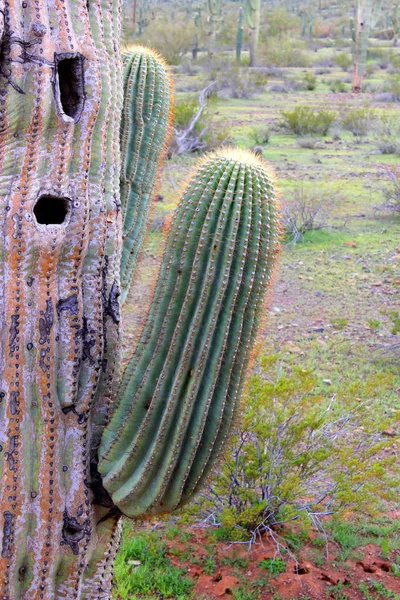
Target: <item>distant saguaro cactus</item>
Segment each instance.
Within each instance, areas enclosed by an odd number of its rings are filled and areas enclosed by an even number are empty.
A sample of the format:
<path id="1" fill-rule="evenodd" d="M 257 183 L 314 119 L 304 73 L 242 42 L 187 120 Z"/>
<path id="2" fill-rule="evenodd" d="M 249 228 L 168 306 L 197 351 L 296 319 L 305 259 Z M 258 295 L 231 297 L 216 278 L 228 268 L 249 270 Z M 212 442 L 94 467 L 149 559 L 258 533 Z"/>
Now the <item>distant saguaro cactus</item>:
<path id="1" fill-rule="evenodd" d="M 250 43 L 249 44 L 250 61 L 249 63 L 251 67 L 255 67 L 257 64 L 257 51 L 259 38 L 260 22 L 261 0 L 246 0 L 245 9 L 245 14 L 247 23 L 249 30 Z"/>
<path id="2" fill-rule="evenodd" d="M 362 90 L 362 85 L 366 66 L 368 43 L 371 29 L 375 27 L 379 20 L 381 15 L 382 4 L 382 0 L 357 0 L 356 21 L 355 25 L 350 22 L 350 26 L 353 42 L 353 70 L 352 91 L 359 94 Z"/>
<path id="3" fill-rule="evenodd" d="M 127 295 L 144 234 L 159 162 L 168 136 L 170 97 L 167 71 L 156 54 L 138 46 L 123 59 L 120 53 L 120 6 L 117 1 L 87 0 L 8 0 L 0 12 L 1 53 L 0 74 L 0 209 L 2 233 L 0 240 L 0 476 L 0 599 L 5 600 L 101 600 L 110 599 L 112 564 L 118 546 L 121 514 L 133 517 L 169 511 L 185 502 L 198 490 L 220 451 L 234 416 L 277 249 L 277 216 L 272 183 L 263 163 L 247 152 L 227 149 L 202 160 L 187 186 L 172 225 L 148 318 L 126 371 L 120 376 L 120 303 Z"/>
<path id="4" fill-rule="evenodd" d="M 236 59 L 239 63 L 241 59 L 242 44 L 243 42 L 243 9 L 241 6 L 239 9 L 239 14 L 237 26 L 236 47 Z"/>

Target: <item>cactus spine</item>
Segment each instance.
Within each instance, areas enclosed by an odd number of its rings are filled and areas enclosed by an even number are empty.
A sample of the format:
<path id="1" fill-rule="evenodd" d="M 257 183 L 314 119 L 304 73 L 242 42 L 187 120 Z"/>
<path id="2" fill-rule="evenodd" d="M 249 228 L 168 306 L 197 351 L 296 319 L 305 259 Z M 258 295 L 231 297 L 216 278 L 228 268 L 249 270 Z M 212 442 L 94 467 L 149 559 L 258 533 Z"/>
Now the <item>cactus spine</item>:
<path id="1" fill-rule="evenodd" d="M 246 0 L 245 11 L 246 19 L 249 30 L 249 36 L 250 40 L 249 43 L 250 63 L 249 61 L 250 67 L 255 67 L 257 64 L 257 51 L 259 38 L 260 20 L 261 0 Z"/>
<path id="2" fill-rule="evenodd" d="M 356 26 L 352 28 L 353 46 L 353 70 L 352 89 L 353 93 L 360 93 L 362 90 L 362 85 L 366 66 L 368 43 L 371 29 L 375 27 L 379 20 L 381 15 L 382 4 L 382 0 L 357 0 Z"/>
<path id="3" fill-rule="evenodd" d="M 121 512 L 134 516 L 173 508 L 197 490 L 220 449 L 234 413 L 276 248 L 276 212 L 268 173 L 252 155 L 227 151 L 204 162 L 190 184 L 174 221 L 150 315 L 138 347 L 121 380 L 119 351 L 120 295 L 126 296 L 143 235 L 145 218 L 154 186 L 156 166 L 168 131 L 168 84 L 165 70 L 153 54 L 137 48 L 122 65 L 120 50 L 120 2 L 73 0 L 36 0 L 32 4 L 8 0 L 0 19 L 2 33 L 0 87 L 0 209 L 2 233 L 0 240 L 0 475 L 0 597 L 5 600 L 104 600 L 110 597 L 112 563 L 118 544 Z M 151 459 L 161 466 L 156 475 Z M 155 398 L 145 395 L 151 388 Z M 159 430 L 153 426 L 160 416 Z M 151 487 L 143 484 L 151 476 Z"/>

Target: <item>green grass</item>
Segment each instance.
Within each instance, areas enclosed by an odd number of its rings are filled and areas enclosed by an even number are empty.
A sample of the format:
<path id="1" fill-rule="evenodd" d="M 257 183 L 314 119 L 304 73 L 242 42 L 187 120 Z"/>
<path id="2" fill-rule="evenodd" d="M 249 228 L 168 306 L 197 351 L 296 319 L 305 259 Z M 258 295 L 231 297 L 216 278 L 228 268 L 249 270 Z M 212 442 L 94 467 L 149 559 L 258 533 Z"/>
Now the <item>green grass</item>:
<path id="1" fill-rule="evenodd" d="M 162 540 L 161 532 L 141 532 L 131 536 L 125 535 L 124 539 L 116 559 L 114 570 L 115 598 L 125 600 L 134 600 L 138 599 L 151 600 L 162 597 L 166 600 L 188 600 L 192 598 L 193 581 L 187 575 L 186 570 L 174 566 L 167 557 L 167 546 Z"/>

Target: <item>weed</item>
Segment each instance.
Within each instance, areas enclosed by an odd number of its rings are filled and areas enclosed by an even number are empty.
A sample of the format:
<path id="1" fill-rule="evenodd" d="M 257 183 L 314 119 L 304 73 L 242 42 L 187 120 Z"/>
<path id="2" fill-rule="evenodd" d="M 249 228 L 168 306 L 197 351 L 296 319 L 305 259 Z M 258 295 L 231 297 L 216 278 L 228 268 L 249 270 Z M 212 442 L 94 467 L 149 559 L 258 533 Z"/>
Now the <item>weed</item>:
<path id="1" fill-rule="evenodd" d="M 234 599 L 237 600 L 259 600 L 259 595 L 257 591 L 253 591 L 244 586 L 240 586 L 232 590 Z"/>
<path id="2" fill-rule="evenodd" d="M 364 595 L 365 600 L 385 600 L 383 599 L 392 600 L 400 600 L 400 595 L 387 588 L 382 582 L 377 581 L 373 579 L 369 579 L 369 580 L 361 582 L 359 585 L 359 589 Z"/>
<path id="3" fill-rule="evenodd" d="M 259 567 L 267 570 L 267 571 L 271 576 L 275 577 L 282 573 L 286 572 L 286 563 L 280 556 L 275 558 L 268 558 L 263 560 L 259 563 Z"/>
<path id="4" fill-rule="evenodd" d="M 224 556 L 221 560 L 221 564 L 235 568 L 238 568 L 243 569 L 247 567 L 249 563 L 249 558 L 235 555 L 231 556 Z"/>
<path id="5" fill-rule="evenodd" d="M 308 72 L 304 74 L 303 81 L 306 90 L 310 91 L 314 91 L 316 88 L 317 84 L 317 80 L 316 76 L 312 73 Z"/>
<path id="6" fill-rule="evenodd" d="M 367 324 L 368 322 L 368 326 L 372 332 L 376 333 L 378 331 L 381 324 L 382 323 L 378 320 L 374 319 L 368 319 Z"/>
<path id="7" fill-rule="evenodd" d="M 215 560 L 211 557 L 207 557 L 203 565 L 203 571 L 208 575 L 212 575 L 215 571 L 217 567 Z"/>
<path id="8" fill-rule="evenodd" d="M 337 317 L 339 318 L 335 318 L 331 319 L 331 323 L 335 330 L 343 330 L 348 324 L 348 319 L 343 317 Z"/>
<path id="9" fill-rule="evenodd" d="M 329 585 L 327 586 L 326 595 L 331 598 L 335 600 L 348 600 L 348 596 L 347 595 L 343 590 L 344 590 L 344 586 L 343 582 L 339 581 L 336 585 Z"/>

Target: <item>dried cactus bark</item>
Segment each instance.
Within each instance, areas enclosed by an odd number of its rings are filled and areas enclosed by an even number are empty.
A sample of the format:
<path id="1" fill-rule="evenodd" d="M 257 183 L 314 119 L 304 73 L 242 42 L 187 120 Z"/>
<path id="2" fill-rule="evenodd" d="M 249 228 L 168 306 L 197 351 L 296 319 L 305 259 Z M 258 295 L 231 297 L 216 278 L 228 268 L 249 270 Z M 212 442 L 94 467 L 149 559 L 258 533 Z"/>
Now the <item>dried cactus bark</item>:
<path id="1" fill-rule="evenodd" d="M 120 6 L 117 0 L 31 0 L 25 3 L 8 0 L 1 9 L 0 122 L 0 319 L 1 331 L 0 366 L 0 597 L 4 600 L 110 599 L 112 564 L 119 541 L 121 513 L 134 517 L 172 509 L 194 494 L 218 455 L 234 413 L 276 251 L 277 228 L 273 189 L 266 168 L 250 154 L 227 150 L 202 163 L 177 212 L 149 318 L 138 347 L 120 383 L 119 365 L 120 277 L 122 264 L 123 294 L 127 293 L 143 235 L 157 168 L 168 131 L 169 89 L 164 67 L 153 54 L 137 48 L 125 61 L 124 77 L 120 49 Z M 145 373 L 154 384 L 149 398 L 137 393 Z M 150 455 L 143 471 L 152 481 L 143 482 L 138 462 L 143 453 Z M 139 454 L 132 453 L 138 433 L 143 442 Z M 161 415 L 163 425 L 157 430 L 150 415 Z M 178 380 L 166 390 L 163 381 L 172 382 L 176 370 Z M 154 469 L 151 462 L 161 458 L 162 468 Z M 169 409 L 173 410 L 176 427 L 171 425 Z"/>

